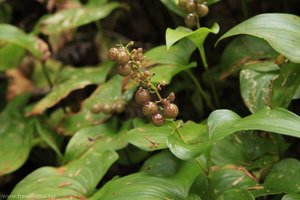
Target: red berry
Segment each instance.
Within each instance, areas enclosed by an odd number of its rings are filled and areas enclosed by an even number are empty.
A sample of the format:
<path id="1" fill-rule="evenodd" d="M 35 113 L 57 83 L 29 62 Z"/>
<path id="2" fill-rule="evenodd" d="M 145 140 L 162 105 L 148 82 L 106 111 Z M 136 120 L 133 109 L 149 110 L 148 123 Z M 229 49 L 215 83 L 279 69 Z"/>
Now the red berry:
<path id="1" fill-rule="evenodd" d="M 123 65 L 125 66 L 120 65 L 117 69 L 117 73 L 120 75 L 124 77 L 129 76 L 132 72 L 131 65 L 127 63 L 128 64 Z"/>
<path id="2" fill-rule="evenodd" d="M 157 113 L 158 114 L 152 115 L 152 121 L 155 126 L 159 126 L 163 125 L 163 124 L 165 120 L 163 116 L 161 114 Z"/>
<path id="3" fill-rule="evenodd" d="M 158 111 L 158 106 L 156 105 L 157 104 L 151 101 L 150 101 L 146 103 L 145 103 L 142 108 L 142 111 L 144 115 L 149 117 L 156 114 Z"/>
<path id="4" fill-rule="evenodd" d="M 138 104 L 142 105 L 151 100 L 151 96 L 149 91 L 145 89 L 141 88 L 136 92 L 135 97 L 135 99 Z"/>
<path id="5" fill-rule="evenodd" d="M 176 118 L 178 116 L 179 110 L 176 104 L 171 103 L 165 106 L 164 107 L 164 115 L 168 118 Z"/>

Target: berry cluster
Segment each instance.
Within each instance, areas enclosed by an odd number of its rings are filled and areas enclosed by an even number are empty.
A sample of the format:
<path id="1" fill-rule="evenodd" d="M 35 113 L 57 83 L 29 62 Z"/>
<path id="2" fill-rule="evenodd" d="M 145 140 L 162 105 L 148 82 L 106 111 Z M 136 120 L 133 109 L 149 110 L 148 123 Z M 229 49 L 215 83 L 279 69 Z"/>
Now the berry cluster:
<path id="1" fill-rule="evenodd" d="M 179 0 L 179 6 L 184 10 L 188 12 L 187 16 L 185 18 L 185 23 L 187 27 L 192 28 L 198 24 L 199 18 L 204 17 L 208 14 L 209 10 L 208 6 L 206 5 L 206 1 L 204 0 Z"/>
<path id="2" fill-rule="evenodd" d="M 119 113 L 123 112 L 125 108 L 126 103 L 125 100 L 121 99 L 119 99 L 110 104 L 107 103 L 103 104 L 94 104 L 91 109 L 91 112 L 95 114 L 102 112 L 106 114 L 111 114 L 116 112 Z"/>
<path id="3" fill-rule="evenodd" d="M 108 50 L 108 58 L 118 64 L 117 73 L 124 77 L 130 76 L 130 78 L 136 81 L 140 86 L 138 90 L 135 95 L 136 102 L 142 106 L 142 113 L 151 119 L 154 125 L 159 126 L 163 125 L 166 117 L 172 119 L 177 117 L 179 110 L 176 104 L 172 103 L 175 99 L 175 95 L 172 91 L 167 98 L 162 98 L 159 92 L 164 84 L 162 83 L 156 86 L 151 83 L 151 78 L 153 75 L 152 73 L 144 69 L 145 65 L 144 56 L 142 48 L 134 49 L 133 48 L 130 52 L 128 47 L 133 45 L 133 41 L 124 46 L 115 47 Z M 157 95 L 158 101 L 152 101 L 151 96 L 151 92 Z"/>

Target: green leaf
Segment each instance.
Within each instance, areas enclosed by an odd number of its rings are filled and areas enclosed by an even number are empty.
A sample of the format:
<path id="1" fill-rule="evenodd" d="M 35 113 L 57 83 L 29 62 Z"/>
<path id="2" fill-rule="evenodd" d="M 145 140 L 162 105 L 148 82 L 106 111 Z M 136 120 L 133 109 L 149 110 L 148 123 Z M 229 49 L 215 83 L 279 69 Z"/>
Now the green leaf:
<path id="1" fill-rule="evenodd" d="M 112 106 L 117 100 L 122 100 L 126 101 L 129 99 L 125 99 L 126 93 L 122 94 L 122 83 L 123 77 L 117 75 L 113 77 L 107 82 L 99 85 L 97 89 L 84 101 L 82 102 L 80 111 L 74 114 L 67 115 L 59 124 L 58 128 L 62 134 L 67 135 L 73 135 L 77 131 L 84 127 L 103 123 L 105 121 L 111 117 L 113 113 L 106 113 L 102 112 L 98 113 L 94 113 L 91 111 L 93 106 L 96 104 L 100 106 L 105 106 L 103 105 Z"/>
<path id="2" fill-rule="evenodd" d="M 241 94 L 246 105 L 251 112 L 254 113 L 265 106 L 270 106 L 270 95 L 273 82 L 278 76 L 279 68 L 274 62 L 270 61 L 265 61 L 263 62 L 245 64 L 243 69 L 240 73 L 240 88 Z"/>
<path id="3" fill-rule="evenodd" d="M 240 199 L 245 200 L 255 200 L 255 199 L 252 195 L 251 193 L 244 189 L 231 189 L 233 190 L 229 190 L 223 193 L 217 200 L 242 200 Z"/>
<path id="4" fill-rule="evenodd" d="M 299 194 L 296 193 L 294 194 L 287 194 L 281 199 L 284 200 L 296 200 L 300 199 L 300 194 L 298 193 Z"/>
<path id="5" fill-rule="evenodd" d="M 15 44 L 8 43 L 6 44 L 0 48 L 0 71 L 3 71 L 8 69 L 17 67 L 20 63 L 22 58 L 23 58 L 25 52 L 23 48 Z"/>
<path id="6" fill-rule="evenodd" d="M 171 176 L 162 177 L 158 176 L 151 175 L 144 172 L 135 173 L 118 179 L 112 180 L 106 184 L 94 195 L 92 199 L 111 200 L 111 199 L 118 200 L 128 200 L 137 199 L 150 200 L 157 199 L 161 200 L 166 199 L 186 199 L 188 195 L 190 187 L 195 179 L 199 174 L 200 170 L 196 162 L 192 161 L 188 161 L 181 164 L 175 174 Z"/>
<path id="7" fill-rule="evenodd" d="M 0 132 L 0 144 L 1 148 L 0 155 L 0 175 L 7 174 L 14 171 L 24 164 L 28 157 L 31 149 L 32 144 L 32 140 L 34 129 L 33 123 L 28 119 L 24 117 L 23 110 L 30 96 L 26 94 L 27 95 L 18 96 L 13 99 L 5 108 L 0 115 L 0 121 L 1 125 Z"/>
<path id="8" fill-rule="evenodd" d="M 261 38 L 265 40 L 278 52 L 293 62 L 300 63 L 300 52 L 297 50 L 300 45 L 300 19 L 297 15 L 278 13 L 270 13 L 268 14 L 261 14 L 253 17 L 241 23 L 230 30 L 223 35 L 217 42 L 228 37 L 237 35 L 242 34 L 246 34 L 254 36 Z"/>
<path id="9" fill-rule="evenodd" d="M 300 64 L 290 63 L 288 63 L 288 64 L 281 67 L 280 74 L 278 78 L 274 81 L 274 84 L 272 88 L 271 99 L 271 106 L 274 107 L 282 107 L 287 108 L 292 100 L 295 93 L 300 85 Z"/>
<path id="10" fill-rule="evenodd" d="M 8 24 L 0 24 L 0 41 L 2 41 L 14 44 L 23 48 L 27 50 L 33 55 L 38 58 L 41 58 L 42 54 L 41 50 L 39 49 L 40 47 L 40 41 L 35 37 L 31 35 L 24 33 L 23 31 L 16 27 Z"/>
<path id="11" fill-rule="evenodd" d="M 66 148 L 64 159 L 65 162 L 69 162 L 75 160 L 79 158 L 90 149 L 97 147 L 99 153 L 107 150 L 116 150 L 126 147 L 127 143 L 123 138 L 123 134 L 118 133 L 115 128 L 108 124 L 101 125 L 93 126 L 84 128 L 75 133 L 75 134 L 71 139 L 68 144 Z"/>
<path id="12" fill-rule="evenodd" d="M 286 159 L 282 160 L 272 167 L 264 182 L 265 189 L 277 192 L 292 193 L 299 193 L 300 191 L 300 163 L 298 160 L 289 158 L 291 159 Z"/>
<path id="13" fill-rule="evenodd" d="M 194 31 L 190 29 L 183 27 L 177 27 L 176 29 L 172 29 L 168 28 L 166 32 L 166 45 L 168 49 L 178 41 L 182 39 L 187 38 L 193 42 L 197 47 L 200 52 L 201 57 L 204 65 L 207 69 L 207 64 L 206 59 L 205 52 L 203 44 L 205 40 L 209 33 L 213 33 L 216 34 L 219 32 L 219 28 L 218 24 L 215 23 L 212 27 L 211 29 L 204 27 L 198 29 Z"/>
<path id="14" fill-rule="evenodd" d="M 35 120 L 35 127 L 37 131 L 37 132 L 46 143 L 55 151 L 60 158 L 64 157 L 63 156 L 60 151 L 60 146 L 62 139 L 62 137 L 57 134 L 54 130 L 50 128 L 46 121 L 43 121 Z"/>
<path id="15" fill-rule="evenodd" d="M 248 35 L 241 35 L 236 38 L 229 43 L 226 47 L 222 54 L 220 63 L 222 68 L 223 72 L 222 78 L 226 78 L 229 75 L 240 70 L 246 63 L 251 62 L 262 60 L 272 60 L 276 58 L 278 54 L 265 40 L 255 37 Z"/>
<path id="16" fill-rule="evenodd" d="M 98 84 L 104 82 L 112 64 L 110 63 L 105 63 L 98 68 L 93 67 L 87 68 L 89 67 L 79 69 L 73 68 L 64 68 L 58 76 L 53 88 L 51 92 L 47 95 L 35 105 L 30 113 L 32 115 L 38 115 L 43 113 L 47 109 L 52 107 L 57 104 L 61 100 L 69 95 L 72 91 L 86 87 L 88 85 L 94 84 Z"/>
<path id="17" fill-rule="evenodd" d="M 102 5 L 98 7 L 92 7 L 90 6 L 77 8 L 67 9 L 57 12 L 44 18 L 40 23 L 40 28 L 41 32 L 47 35 L 50 35 L 59 33 L 63 31 L 78 27 L 106 17 L 115 9 L 119 7 L 120 7 L 120 3 L 115 2 L 111 2 L 104 5 Z"/>
<path id="18" fill-rule="evenodd" d="M 13 190 L 9 199 L 10 200 L 17 199 L 17 195 L 32 195 L 34 198 L 42 196 L 46 196 L 46 198 L 64 199 L 69 198 L 76 198 L 85 199 L 92 195 L 98 183 L 106 173 L 110 166 L 117 160 L 118 156 L 114 151 L 110 151 L 98 152 L 97 149 L 91 149 L 86 155 L 79 159 L 59 168 L 49 167 L 43 167 L 36 170 L 27 176 L 20 182 L 16 186 Z"/>

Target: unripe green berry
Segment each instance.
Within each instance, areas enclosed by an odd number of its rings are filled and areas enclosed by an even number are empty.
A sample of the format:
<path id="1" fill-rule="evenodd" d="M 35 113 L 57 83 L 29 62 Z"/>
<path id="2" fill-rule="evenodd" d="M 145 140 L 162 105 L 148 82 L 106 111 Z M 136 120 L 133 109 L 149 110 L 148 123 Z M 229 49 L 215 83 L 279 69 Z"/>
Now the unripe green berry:
<path id="1" fill-rule="evenodd" d="M 209 9 L 207 5 L 205 4 L 197 4 L 197 7 L 196 11 L 199 17 L 204 17 L 209 13 Z"/>
<path id="2" fill-rule="evenodd" d="M 192 28 L 196 25 L 198 21 L 198 17 L 197 14 L 193 13 L 189 13 L 185 18 L 185 23 L 187 27 Z"/>
<path id="3" fill-rule="evenodd" d="M 147 102 L 149 102 L 151 100 L 151 96 L 149 91 L 145 89 L 141 88 L 135 93 L 135 99 L 138 104 L 143 105 Z"/>
<path id="4" fill-rule="evenodd" d="M 110 48 L 107 55 L 108 59 L 112 61 L 116 61 L 119 53 L 119 49 L 115 48 Z"/>
<path id="5" fill-rule="evenodd" d="M 123 67 L 122 65 L 118 66 L 117 71 L 118 74 L 124 77 L 129 76 L 132 72 L 131 65 L 127 63 L 127 65 L 126 63 Z"/>
<path id="6" fill-rule="evenodd" d="M 157 104 L 151 101 L 150 101 L 146 103 L 145 103 L 142 108 L 142 111 L 144 115 L 149 117 L 156 114 L 158 111 L 158 106 L 156 105 Z"/>
<path id="7" fill-rule="evenodd" d="M 125 65 L 130 61 L 130 57 L 128 53 L 124 50 L 123 50 L 119 51 L 119 52 L 117 56 L 117 59 L 116 60 L 119 65 Z"/>
<path id="8" fill-rule="evenodd" d="M 168 118 L 176 118 L 178 116 L 179 110 L 176 104 L 171 103 L 165 106 L 164 107 L 164 116 L 166 116 Z"/>
<path id="9" fill-rule="evenodd" d="M 158 114 L 152 115 L 152 121 L 155 126 L 159 126 L 163 125 L 163 124 L 165 120 L 163 116 L 161 114 L 157 113 Z"/>

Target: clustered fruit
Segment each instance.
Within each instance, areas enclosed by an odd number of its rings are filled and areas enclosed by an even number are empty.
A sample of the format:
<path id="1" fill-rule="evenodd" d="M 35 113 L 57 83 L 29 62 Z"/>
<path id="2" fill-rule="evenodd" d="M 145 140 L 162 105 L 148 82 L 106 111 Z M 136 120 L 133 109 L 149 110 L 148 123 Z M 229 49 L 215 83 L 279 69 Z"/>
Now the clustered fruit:
<path id="1" fill-rule="evenodd" d="M 151 119 L 154 125 L 159 126 L 163 125 L 165 118 L 173 119 L 177 117 L 179 110 L 176 104 L 173 103 L 175 99 L 175 95 L 172 91 L 167 98 L 162 98 L 159 92 L 164 84 L 162 83 L 156 86 L 151 83 L 151 78 L 153 74 L 147 70 L 144 69 L 145 64 L 143 50 L 142 48 L 134 49 L 130 51 L 128 47 L 133 45 L 133 42 L 129 42 L 127 46 L 114 47 L 108 50 L 108 58 L 118 64 L 117 71 L 118 74 L 124 77 L 129 77 L 137 82 L 140 86 L 135 95 L 135 100 L 138 104 L 142 106 L 142 113 Z M 153 101 L 151 93 L 155 93 L 158 99 L 157 101 Z"/>
<path id="2" fill-rule="evenodd" d="M 104 114 L 120 113 L 124 111 L 126 103 L 125 100 L 121 99 L 118 99 L 111 103 L 107 103 L 101 104 L 102 103 L 94 104 L 91 108 L 91 112 L 95 114 L 97 114 L 101 112 L 106 113 Z"/>
<path id="3" fill-rule="evenodd" d="M 187 27 L 192 28 L 196 26 L 198 24 L 199 18 L 204 17 L 208 14 L 209 10 L 208 6 L 206 5 L 206 1 L 204 0 L 179 0 L 179 6 L 184 10 L 188 12 L 187 16 L 185 18 L 185 23 Z"/>

